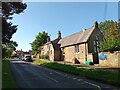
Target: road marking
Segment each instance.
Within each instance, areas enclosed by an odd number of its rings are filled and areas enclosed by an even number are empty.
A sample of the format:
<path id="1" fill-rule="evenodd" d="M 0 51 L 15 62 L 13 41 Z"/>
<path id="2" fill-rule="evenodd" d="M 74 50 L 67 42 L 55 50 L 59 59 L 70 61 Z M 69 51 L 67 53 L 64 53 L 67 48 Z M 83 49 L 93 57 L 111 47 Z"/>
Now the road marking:
<path id="1" fill-rule="evenodd" d="M 50 74 L 54 74 L 51 72 L 53 72 L 64 77 L 70 78 L 71 79 L 75 80 L 78 79 L 73 76 L 69 76 L 68 74 L 64 74 L 59 72 L 58 71 L 46 68 L 42 68 L 50 72 Z M 101 90 L 101 87 L 95 84 L 85 81 L 82 82 L 87 83 L 98 88 L 100 90 Z M 56 80 L 50 77 L 49 77 L 45 74 L 44 74 L 46 77 L 55 82 L 57 83 L 60 82 Z M 82 81 L 84 79 L 79 79 L 76 81 Z"/>
<path id="2" fill-rule="evenodd" d="M 42 75 L 46 75 L 44 76 L 57 83 L 60 82 L 56 80 L 50 77 L 49 77 L 45 74 Z"/>
<path id="3" fill-rule="evenodd" d="M 49 74 L 54 74 L 50 72 Z"/>
<path id="4" fill-rule="evenodd" d="M 50 71 L 51 71 L 50 73 L 51 75 L 51 72 L 53 72 L 64 77 L 75 80 L 79 81 L 82 81 L 84 79 L 80 79 L 73 76 L 69 76 L 68 74 L 64 74 L 57 71 L 46 68 L 44 68 L 45 70 Z M 77 80 L 77 79 L 78 79 L 79 80 Z"/>
<path id="5" fill-rule="evenodd" d="M 78 78 L 73 78 L 75 80 Z"/>
<path id="6" fill-rule="evenodd" d="M 101 90 L 101 87 L 98 85 L 85 81 L 84 82 L 94 86 L 98 88 L 100 90 Z"/>
<path id="7" fill-rule="evenodd" d="M 82 81 L 82 79 L 78 79 L 78 81 Z"/>

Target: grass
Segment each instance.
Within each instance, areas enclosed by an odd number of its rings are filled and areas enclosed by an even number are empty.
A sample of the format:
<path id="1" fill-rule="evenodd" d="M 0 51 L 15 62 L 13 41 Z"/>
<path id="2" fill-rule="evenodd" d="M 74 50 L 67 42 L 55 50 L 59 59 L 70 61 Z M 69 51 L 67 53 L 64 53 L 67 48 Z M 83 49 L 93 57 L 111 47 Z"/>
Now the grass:
<path id="1" fill-rule="evenodd" d="M 34 59 L 33 63 L 35 63 L 35 64 L 50 68 L 58 70 L 69 73 L 83 76 L 89 78 L 103 82 L 113 85 L 118 86 L 120 85 L 120 82 L 118 81 L 120 81 L 118 77 L 119 77 L 120 73 L 120 72 L 117 72 L 109 70 L 94 69 L 83 68 L 79 68 L 74 66 L 61 64 L 52 62 L 45 62 L 41 61 L 38 59 Z"/>
<path id="2" fill-rule="evenodd" d="M 2 86 L 3 90 L 5 88 L 16 88 L 16 84 L 13 78 L 10 68 L 9 64 L 9 60 L 7 59 L 3 59 L 2 62 Z"/>

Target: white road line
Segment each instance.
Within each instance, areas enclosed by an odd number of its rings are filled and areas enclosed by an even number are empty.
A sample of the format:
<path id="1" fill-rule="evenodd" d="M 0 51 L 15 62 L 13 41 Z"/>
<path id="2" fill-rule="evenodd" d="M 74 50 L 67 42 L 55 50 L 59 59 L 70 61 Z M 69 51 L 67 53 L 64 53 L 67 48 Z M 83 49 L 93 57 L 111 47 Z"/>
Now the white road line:
<path id="1" fill-rule="evenodd" d="M 84 79 L 78 79 L 78 81 L 82 81 Z"/>
<path id="2" fill-rule="evenodd" d="M 100 90 L 101 90 L 101 87 L 98 85 L 85 81 L 84 82 L 94 86 L 98 88 Z"/>
<path id="3" fill-rule="evenodd" d="M 60 82 L 56 80 L 50 77 L 49 77 L 45 74 L 43 74 L 44 76 L 57 83 Z"/>
<path id="4" fill-rule="evenodd" d="M 45 70 L 53 72 L 64 77 L 69 78 L 74 80 L 81 81 L 84 79 L 80 79 L 73 76 L 69 76 L 68 74 L 65 74 L 58 72 L 57 71 L 46 68 L 44 68 Z M 78 79 L 79 80 L 77 80 L 77 79 Z"/>
<path id="5" fill-rule="evenodd" d="M 51 69 L 45 68 L 44 67 L 45 70 L 50 71 L 52 71 L 49 73 L 53 72 L 62 76 L 73 79 L 74 80 L 78 79 L 77 78 L 67 75 L 69 74 L 62 75 L 64 74 L 57 71 Z M 85 81 L 83 82 L 86 83 L 87 83 L 98 88 L 100 90 L 101 90 L 101 87 L 95 84 Z M 52 78 L 45 75 L 46 77 L 58 83 L 59 81 L 56 80 Z M 84 79 L 79 79 L 76 81 L 82 81 Z"/>
<path id="6" fill-rule="evenodd" d="M 75 80 L 78 79 L 74 77 L 71 79 Z"/>

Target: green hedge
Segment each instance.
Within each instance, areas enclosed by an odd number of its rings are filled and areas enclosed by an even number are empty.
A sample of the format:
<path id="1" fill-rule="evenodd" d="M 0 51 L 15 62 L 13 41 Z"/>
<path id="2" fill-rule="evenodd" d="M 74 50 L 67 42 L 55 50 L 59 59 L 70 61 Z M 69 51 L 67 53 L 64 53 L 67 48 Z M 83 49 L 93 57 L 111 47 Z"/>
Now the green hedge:
<path id="1" fill-rule="evenodd" d="M 42 59 L 48 59 L 49 58 L 48 54 L 41 54 L 40 57 Z"/>

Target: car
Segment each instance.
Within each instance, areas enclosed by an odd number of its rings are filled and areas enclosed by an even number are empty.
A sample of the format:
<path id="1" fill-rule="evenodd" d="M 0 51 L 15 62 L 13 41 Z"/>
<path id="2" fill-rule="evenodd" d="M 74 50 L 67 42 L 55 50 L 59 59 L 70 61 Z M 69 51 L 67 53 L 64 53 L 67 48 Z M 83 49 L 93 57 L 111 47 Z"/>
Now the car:
<path id="1" fill-rule="evenodd" d="M 24 56 L 24 60 L 28 62 L 33 60 L 32 59 L 31 55 L 27 54 L 25 55 Z"/>
<path id="2" fill-rule="evenodd" d="M 19 55 L 19 59 L 21 60 L 24 60 L 24 55 Z"/>

